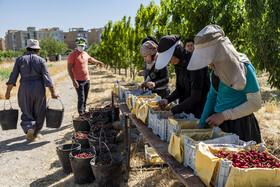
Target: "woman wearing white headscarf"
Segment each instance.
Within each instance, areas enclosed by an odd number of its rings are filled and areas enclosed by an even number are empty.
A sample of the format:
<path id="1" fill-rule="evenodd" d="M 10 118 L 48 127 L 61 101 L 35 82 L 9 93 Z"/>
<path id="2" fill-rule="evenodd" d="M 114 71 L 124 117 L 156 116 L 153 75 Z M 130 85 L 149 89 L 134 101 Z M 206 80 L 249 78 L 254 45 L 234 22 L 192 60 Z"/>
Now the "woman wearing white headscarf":
<path id="1" fill-rule="evenodd" d="M 241 140 L 248 141 L 253 140 L 260 144 L 261 140 L 261 137 L 258 123 L 253 113 L 254 112 L 261 108 L 262 103 L 259 84 L 258 84 L 254 68 L 245 54 L 238 53 L 228 38 L 224 36 L 223 30 L 217 25 L 208 25 L 197 34 L 195 38 L 195 49 L 189 64 L 188 67 L 189 70 L 195 70 L 200 69 L 208 65 L 212 66 L 211 85 L 210 90 L 208 94 L 206 103 L 200 120 L 196 128 L 203 128 L 208 126 L 219 126 L 223 131 L 237 134 Z"/>
<path id="2" fill-rule="evenodd" d="M 149 71 L 147 79 L 141 85 L 142 88 L 149 87 L 152 91 L 152 93 L 156 93 L 163 98 L 167 97 L 170 93 L 169 82 L 169 77 L 168 66 L 165 66 L 163 69 L 159 70 L 155 69 L 155 62 L 157 58 L 158 54 L 157 51 L 158 45 L 153 41 L 149 40 L 142 44 L 140 51 L 141 56 L 145 58 L 144 59 L 147 63 L 147 68 Z"/>

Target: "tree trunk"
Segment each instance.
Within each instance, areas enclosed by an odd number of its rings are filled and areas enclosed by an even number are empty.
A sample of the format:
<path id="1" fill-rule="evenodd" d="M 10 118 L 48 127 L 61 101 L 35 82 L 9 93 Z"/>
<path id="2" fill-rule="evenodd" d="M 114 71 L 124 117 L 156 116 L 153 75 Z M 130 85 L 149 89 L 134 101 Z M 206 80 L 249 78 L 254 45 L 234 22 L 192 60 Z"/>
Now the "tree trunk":
<path id="1" fill-rule="evenodd" d="M 133 81 L 135 81 L 135 66 L 133 69 Z"/>
<path id="2" fill-rule="evenodd" d="M 130 60 L 130 78 L 132 78 L 132 62 Z"/>
<path id="3" fill-rule="evenodd" d="M 118 65 L 119 75 L 121 75 L 121 71 L 120 62 L 118 62 Z"/>
<path id="4" fill-rule="evenodd" d="M 127 66 L 125 69 L 125 75 L 127 78 Z"/>
<path id="5" fill-rule="evenodd" d="M 114 65 L 115 75 L 117 70 L 116 63 L 116 59 L 114 62 Z"/>

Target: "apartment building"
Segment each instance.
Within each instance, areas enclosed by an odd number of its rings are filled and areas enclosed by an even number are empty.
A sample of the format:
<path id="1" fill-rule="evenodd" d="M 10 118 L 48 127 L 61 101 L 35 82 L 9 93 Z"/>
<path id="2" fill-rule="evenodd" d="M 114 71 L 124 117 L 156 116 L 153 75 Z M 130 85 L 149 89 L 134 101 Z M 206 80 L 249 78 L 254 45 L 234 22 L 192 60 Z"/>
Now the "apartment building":
<path id="1" fill-rule="evenodd" d="M 64 42 L 64 33 L 61 29 L 60 31 L 58 27 L 53 27 L 55 28 L 51 28 L 50 31 L 49 30 L 51 37 L 52 35 L 54 39 L 59 42 Z"/>
<path id="2" fill-rule="evenodd" d="M 16 46 L 15 33 L 18 31 L 16 30 L 8 30 L 8 31 L 5 36 L 5 40 L 6 50 L 11 50 L 15 51 L 16 50 Z"/>
<path id="3" fill-rule="evenodd" d="M 101 40 L 101 35 L 104 30 L 104 28 L 97 28 L 93 29 L 90 29 L 90 32 L 88 32 L 88 42 L 89 46 L 93 44 L 94 43 L 95 43 L 99 44 Z"/>
<path id="4" fill-rule="evenodd" d="M 59 42 L 65 42 L 68 46 L 68 48 L 73 49 L 75 49 L 75 40 L 77 37 L 81 37 L 85 38 L 88 42 L 87 43 L 86 50 L 92 43 L 96 43 L 99 44 L 101 39 L 101 35 L 104 29 L 105 28 L 99 28 L 91 29 L 89 32 L 88 30 L 84 30 L 84 28 L 71 28 L 70 27 L 69 32 L 64 32 L 57 27 L 40 29 L 37 32 L 35 27 L 28 27 L 26 31 L 18 30 L 8 30 L 5 37 L 5 42 L 6 50 L 9 50 L 18 51 L 25 48 L 27 44 L 27 40 L 30 39 L 35 39 L 40 40 L 48 36 L 53 36 L 54 39 Z"/>
<path id="5" fill-rule="evenodd" d="M 78 37 L 82 37 L 86 39 L 88 41 L 88 31 L 84 30 L 84 28 L 73 28 L 69 29 L 69 32 L 65 34 L 65 42 L 68 46 L 69 49 L 75 49 L 75 39 Z M 87 41 L 87 43 L 86 50 L 89 46 L 88 43 Z"/>
<path id="6" fill-rule="evenodd" d="M 45 29 L 40 29 L 37 31 L 35 31 L 36 35 L 36 39 L 39 40 L 40 40 L 50 35 L 50 28 L 43 28 Z"/>
<path id="7" fill-rule="evenodd" d="M 25 48 L 27 44 L 27 40 L 30 39 L 35 39 L 35 27 L 29 27 L 28 26 L 27 31 L 15 30 L 8 30 L 5 37 L 6 50 L 9 50 L 18 51 L 23 48 Z"/>
<path id="8" fill-rule="evenodd" d="M 5 51 L 6 51 L 5 40 L 2 38 L 0 38 L 0 50 Z"/>

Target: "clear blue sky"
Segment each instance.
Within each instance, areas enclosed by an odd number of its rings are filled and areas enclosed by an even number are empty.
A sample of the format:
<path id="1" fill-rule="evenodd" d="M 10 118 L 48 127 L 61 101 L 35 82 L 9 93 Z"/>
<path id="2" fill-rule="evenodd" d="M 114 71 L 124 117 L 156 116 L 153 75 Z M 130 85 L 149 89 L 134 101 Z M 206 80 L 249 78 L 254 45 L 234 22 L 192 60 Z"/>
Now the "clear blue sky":
<path id="1" fill-rule="evenodd" d="M 9 30 L 26 30 L 27 26 L 36 27 L 36 29 L 58 27 L 66 32 L 69 28 L 76 27 L 82 27 L 87 30 L 87 29 L 103 27 L 110 19 L 114 22 L 119 21 L 124 16 L 131 16 L 133 24 L 138 9 L 139 9 L 141 3 L 146 6 L 153 0 L 0 0 L 0 38 L 5 38 L 5 33 Z M 154 0 L 155 4 L 159 5 L 161 0 Z"/>

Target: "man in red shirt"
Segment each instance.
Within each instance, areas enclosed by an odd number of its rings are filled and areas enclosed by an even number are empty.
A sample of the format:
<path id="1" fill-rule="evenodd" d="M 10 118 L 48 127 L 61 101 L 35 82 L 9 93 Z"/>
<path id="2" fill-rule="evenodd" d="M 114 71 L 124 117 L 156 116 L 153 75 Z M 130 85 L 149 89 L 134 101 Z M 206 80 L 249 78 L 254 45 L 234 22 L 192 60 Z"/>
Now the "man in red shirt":
<path id="1" fill-rule="evenodd" d="M 88 55 L 88 53 L 84 51 L 85 49 L 86 43 L 86 39 L 82 38 L 77 38 L 75 41 L 75 46 L 76 46 L 75 50 L 68 55 L 67 63 L 68 71 L 70 78 L 72 79 L 73 85 L 76 89 L 78 96 L 78 111 L 80 115 L 84 114 L 84 113 L 86 109 L 86 102 L 88 95 L 90 84 L 90 80 L 88 70 L 88 61 L 92 62 L 102 67 L 105 65 L 100 61 L 99 61 Z"/>

